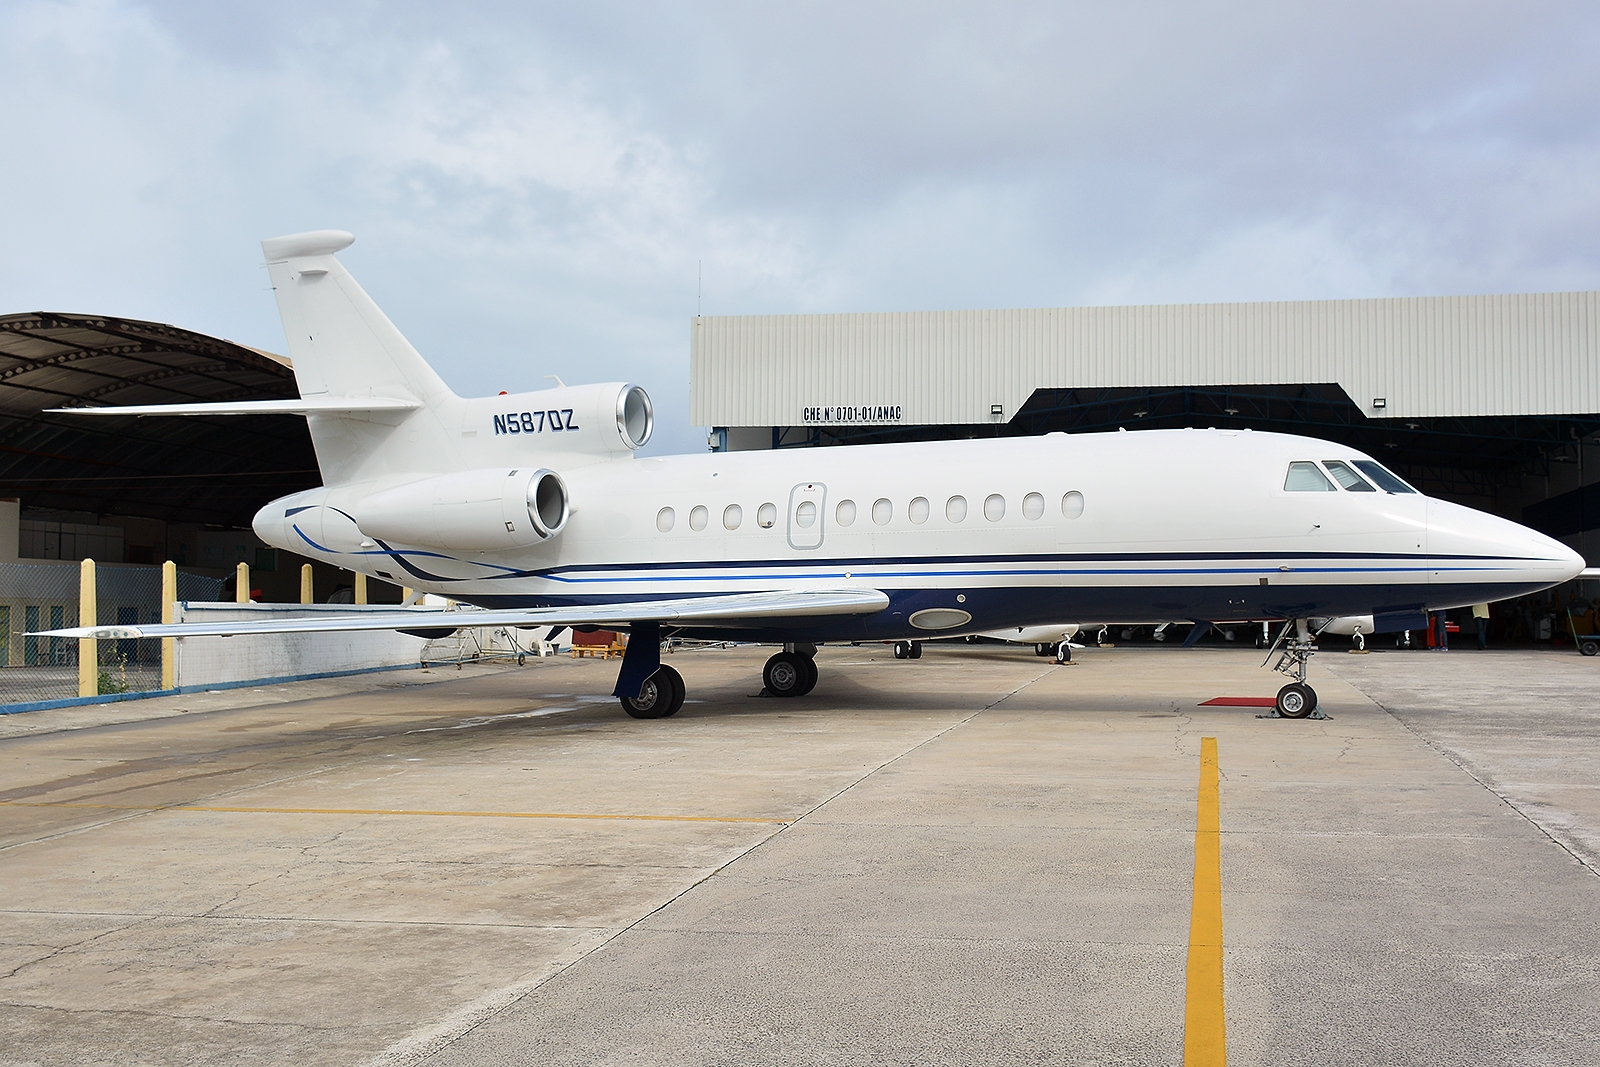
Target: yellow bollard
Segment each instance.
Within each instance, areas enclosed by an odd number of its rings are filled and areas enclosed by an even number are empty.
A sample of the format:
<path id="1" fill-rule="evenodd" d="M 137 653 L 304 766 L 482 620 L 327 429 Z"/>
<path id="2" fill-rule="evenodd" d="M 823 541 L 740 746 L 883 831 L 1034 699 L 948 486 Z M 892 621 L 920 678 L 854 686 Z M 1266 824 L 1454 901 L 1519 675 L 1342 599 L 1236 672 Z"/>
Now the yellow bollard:
<path id="1" fill-rule="evenodd" d="M 313 574 L 312 565 L 308 563 L 302 566 L 301 573 L 300 604 L 314 604 L 313 589 Z"/>
<path id="2" fill-rule="evenodd" d="M 236 573 L 236 604 L 247 604 L 251 602 L 250 591 L 250 574 L 249 565 L 242 561 L 237 564 Z"/>
<path id="3" fill-rule="evenodd" d="M 162 566 L 162 604 L 161 621 L 166 625 L 175 621 L 176 588 L 176 564 L 168 560 Z M 175 689 L 175 639 L 165 637 L 162 641 L 162 672 L 161 689 L 166 690 Z"/>
<path id="4" fill-rule="evenodd" d="M 363 573 L 355 573 L 354 596 L 354 602 L 358 605 L 368 605 L 367 576 Z"/>
<path id="5" fill-rule="evenodd" d="M 80 638 L 78 644 L 79 670 L 79 697 L 92 697 L 98 695 L 98 668 L 97 641 L 92 638 Z M 79 626 L 98 626 L 95 566 L 93 559 L 83 559 L 80 566 L 80 591 Z"/>

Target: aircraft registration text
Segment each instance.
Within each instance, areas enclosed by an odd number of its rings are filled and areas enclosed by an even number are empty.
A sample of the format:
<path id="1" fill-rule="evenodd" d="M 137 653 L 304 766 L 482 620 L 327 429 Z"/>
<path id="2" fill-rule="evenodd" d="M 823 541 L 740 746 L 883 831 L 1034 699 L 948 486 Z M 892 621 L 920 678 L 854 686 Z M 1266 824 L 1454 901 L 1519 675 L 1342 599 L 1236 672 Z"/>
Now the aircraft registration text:
<path id="1" fill-rule="evenodd" d="M 580 429 L 572 420 L 573 409 L 511 413 L 492 416 L 495 435 L 510 434 L 541 433 L 548 429 L 553 432 L 574 431 Z"/>

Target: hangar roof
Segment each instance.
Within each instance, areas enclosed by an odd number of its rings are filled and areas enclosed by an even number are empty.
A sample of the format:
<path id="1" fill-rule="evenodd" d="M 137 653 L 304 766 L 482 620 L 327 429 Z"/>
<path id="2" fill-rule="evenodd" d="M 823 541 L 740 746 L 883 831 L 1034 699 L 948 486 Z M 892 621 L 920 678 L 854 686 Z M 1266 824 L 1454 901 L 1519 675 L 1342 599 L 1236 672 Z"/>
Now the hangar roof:
<path id="1" fill-rule="evenodd" d="M 1592 292 L 1288 302 L 934 312 L 703 317 L 694 320 L 692 342 L 692 422 L 710 426 L 971 425 L 1011 421 L 1037 390 L 1316 385 L 1337 385 L 1369 419 L 1600 413 L 1600 293 Z"/>
<path id="2" fill-rule="evenodd" d="M 43 413 L 45 408 L 257 399 L 298 398 L 292 367 L 284 357 L 168 325 L 106 316 L 39 312 L 0 316 L 0 497 L 18 497 L 28 506 L 240 527 L 248 526 L 254 511 L 270 498 L 321 484 L 305 420 L 278 416 L 90 419 Z"/>

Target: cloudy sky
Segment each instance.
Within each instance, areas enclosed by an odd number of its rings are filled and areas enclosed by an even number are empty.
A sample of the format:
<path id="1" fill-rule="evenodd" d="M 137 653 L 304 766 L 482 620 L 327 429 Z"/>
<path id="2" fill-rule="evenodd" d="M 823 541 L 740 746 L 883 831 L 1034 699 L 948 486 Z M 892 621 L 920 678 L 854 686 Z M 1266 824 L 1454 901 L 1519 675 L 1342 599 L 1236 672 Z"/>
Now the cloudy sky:
<path id="1" fill-rule="evenodd" d="M 256 241 L 316 227 L 351 229 L 359 240 L 340 258 L 460 394 L 538 388 L 544 375 L 644 383 L 658 403 L 657 452 L 704 448 L 704 433 L 687 425 L 689 324 L 699 299 L 705 314 L 934 309 L 1600 289 L 1600 9 L 1587 0 L 1428 3 L 780 4 L 169 2 L 0 0 L 0 311 L 92 311 L 165 321 L 281 352 L 284 344 Z"/>

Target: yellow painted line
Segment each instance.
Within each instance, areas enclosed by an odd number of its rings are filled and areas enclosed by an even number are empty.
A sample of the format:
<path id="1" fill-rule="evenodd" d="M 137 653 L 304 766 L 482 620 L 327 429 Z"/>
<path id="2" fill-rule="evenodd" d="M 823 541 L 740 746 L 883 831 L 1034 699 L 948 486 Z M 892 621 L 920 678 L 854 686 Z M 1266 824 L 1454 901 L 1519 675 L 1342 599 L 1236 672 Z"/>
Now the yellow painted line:
<path id="1" fill-rule="evenodd" d="M 53 808 L 119 811 L 351 815 L 406 816 L 641 821 L 787 824 L 792 820 L 778 818 L 659 815 L 616 813 L 526 812 L 393 809 L 350 809 L 283 807 L 197 806 L 188 805 L 166 806 L 113 805 L 78 803 L 41 803 L 4 801 L 0 806 L 39 808 Z"/>
<path id="2" fill-rule="evenodd" d="M 1187 964 L 1184 1052 L 1184 1067 L 1226 1067 L 1226 1049 L 1223 988 L 1223 947 L 1220 857 L 1219 775 L 1216 738 L 1202 738 L 1190 937 Z"/>

